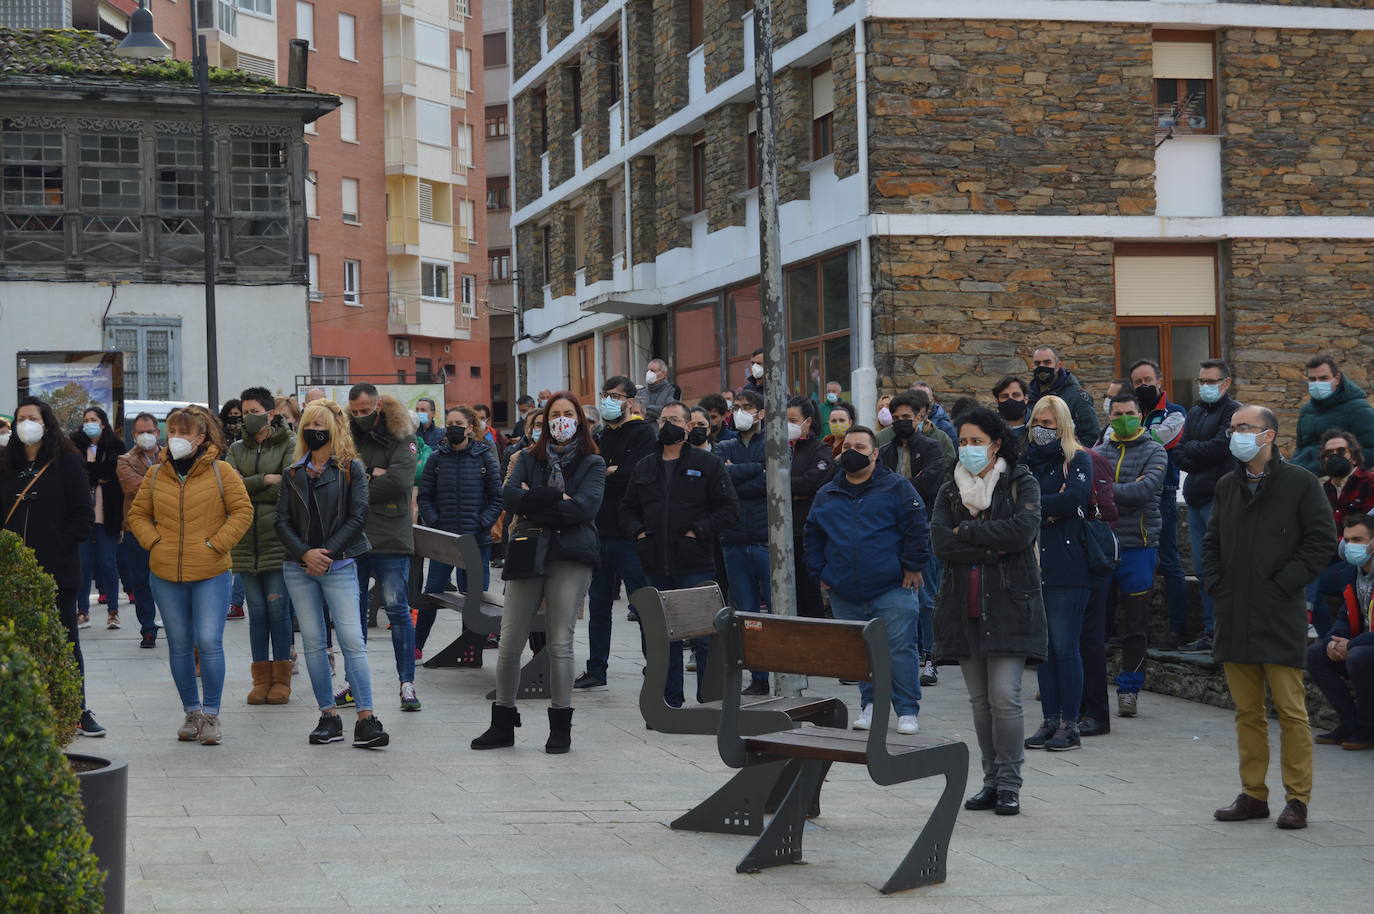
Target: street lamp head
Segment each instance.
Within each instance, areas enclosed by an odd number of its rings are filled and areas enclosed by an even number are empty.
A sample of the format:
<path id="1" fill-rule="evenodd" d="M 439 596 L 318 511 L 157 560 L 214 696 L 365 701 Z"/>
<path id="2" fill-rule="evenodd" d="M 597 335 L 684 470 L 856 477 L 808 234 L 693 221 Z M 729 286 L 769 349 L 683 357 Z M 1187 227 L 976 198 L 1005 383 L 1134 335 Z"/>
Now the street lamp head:
<path id="1" fill-rule="evenodd" d="M 170 56 L 170 50 L 154 32 L 153 14 L 145 8 L 144 0 L 140 0 L 140 7 L 131 15 L 129 32 L 125 39 L 113 50 L 117 56 L 135 58 L 161 58 Z"/>

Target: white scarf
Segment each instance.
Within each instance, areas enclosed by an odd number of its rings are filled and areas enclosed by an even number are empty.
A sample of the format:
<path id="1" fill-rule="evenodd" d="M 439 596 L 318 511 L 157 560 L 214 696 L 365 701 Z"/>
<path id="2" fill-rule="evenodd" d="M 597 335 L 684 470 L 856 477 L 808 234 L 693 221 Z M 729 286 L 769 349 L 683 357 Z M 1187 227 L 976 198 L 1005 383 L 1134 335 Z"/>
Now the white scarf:
<path id="1" fill-rule="evenodd" d="M 960 464 L 955 467 L 954 476 L 962 502 L 972 515 L 977 516 L 990 506 L 994 490 L 1001 475 L 1007 471 L 1007 466 L 1004 460 L 998 457 L 992 470 L 985 476 L 974 476 Z"/>

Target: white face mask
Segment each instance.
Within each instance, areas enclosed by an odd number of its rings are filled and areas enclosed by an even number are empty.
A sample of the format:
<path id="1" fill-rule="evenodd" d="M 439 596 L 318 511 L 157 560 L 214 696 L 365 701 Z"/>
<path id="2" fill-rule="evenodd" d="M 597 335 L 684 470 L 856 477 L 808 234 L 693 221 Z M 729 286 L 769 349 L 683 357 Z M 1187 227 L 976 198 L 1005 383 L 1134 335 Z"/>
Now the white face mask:
<path id="1" fill-rule="evenodd" d="M 173 460 L 178 460 L 183 459 L 191 455 L 194 451 L 195 447 L 188 438 L 177 437 L 171 437 L 168 443 L 170 454 Z"/>
<path id="2" fill-rule="evenodd" d="M 788 441 L 796 441 L 800 439 L 802 434 L 802 429 L 801 425 L 789 421 L 787 425 L 788 431 Z"/>
<path id="3" fill-rule="evenodd" d="M 736 410 L 734 413 L 734 424 L 736 429 L 741 432 L 747 432 L 753 427 L 755 420 L 753 415 L 743 410 Z"/>
<path id="4" fill-rule="evenodd" d="M 144 432 L 135 436 L 135 442 L 142 449 L 150 451 L 156 447 L 158 440 L 157 434 Z"/>
<path id="5" fill-rule="evenodd" d="M 44 426 L 40 422 L 28 419 L 18 421 L 15 429 L 21 442 L 26 445 L 35 445 L 43 438 Z"/>
<path id="6" fill-rule="evenodd" d="M 751 363 L 750 370 L 751 376 L 756 379 L 762 379 L 764 372 L 764 366 L 760 363 Z"/>
<path id="7" fill-rule="evenodd" d="M 7 430 L 3 432 L 0 432 L 0 448 L 7 447 L 12 435 L 11 431 Z"/>
<path id="8" fill-rule="evenodd" d="M 657 373 L 652 370 L 647 370 L 645 376 L 646 380 L 646 384 L 651 385 L 657 382 Z"/>

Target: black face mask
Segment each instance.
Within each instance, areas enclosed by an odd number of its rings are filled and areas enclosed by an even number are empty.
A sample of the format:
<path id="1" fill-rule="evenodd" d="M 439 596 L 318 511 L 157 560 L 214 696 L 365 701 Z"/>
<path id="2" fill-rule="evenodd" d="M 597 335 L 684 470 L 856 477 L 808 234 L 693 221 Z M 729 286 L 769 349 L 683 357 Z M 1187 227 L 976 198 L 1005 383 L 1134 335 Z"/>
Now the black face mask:
<path id="1" fill-rule="evenodd" d="M 687 436 L 687 432 L 681 427 L 671 423 L 665 422 L 659 430 L 658 436 L 659 443 L 665 446 L 670 446 L 679 444 L 685 440 Z"/>
<path id="2" fill-rule="evenodd" d="M 375 412 L 366 416 L 358 417 L 354 417 L 352 421 L 356 424 L 359 429 L 364 432 L 368 432 L 372 431 L 376 424 L 377 420 L 377 415 Z"/>
<path id="3" fill-rule="evenodd" d="M 270 423 L 270 417 L 264 413 L 262 414 L 247 414 L 243 417 L 242 422 L 243 428 L 246 434 L 250 436 L 255 436 L 260 433 Z"/>
<path id="4" fill-rule="evenodd" d="M 847 474 L 852 475 L 860 473 L 872 463 L 869 456 L 853 450 L 843 451 L 838 461 L 841 469 Z"/>
<path id="5" fill-rule="evenodd" d="M 466 440 L 468 436 L 468 429 L 459 427 L 446 427 L 445 432 L 446 440 L 452 445 L 456 445 L 460 444 Z"/>
<path id="6" fill-rule="evenodd" d="M 709 430 L 703 427 L 697 426 L 688 433 L 687 440 L 690 445 L 697 447 L 703 444 L 708 440 Z"/>
<path id="7" fill-rule="evenodd" d="M 1142 385 L 1136 387 L 1134 391 L 1142 409 L 1147 412 L 1155 407 L 1158 403 L 1161 397 L 1161 393 L 1158 387 L 1150 385 Z"/>
<path id="8" fill-rule="evenodd" d="M 896 419 L 892 426 L 894 436 L 901 440 L 909 439 L 914 434 L 915 430 L 914 420 L 909 419 Z"/>
<path id="9" fill-rule="evenodd" d="M 1344 478 L 1350 474 L 1353 468 L 1352 462 L 1344 456 L 1338 454 L 1334 454 L 1325 458 L 1324 463 L 1328 476 L 1337 479 Z"/>
<path id="10" fill-rule="evenodd" d="M 1057 369 L 1046 366 L 1039 366 L 1034 369 L 1033 376 L 1042 388 L 1047 386 L 1053 382 L 1057 374 Z"/>
<path id="11" fill-rule="evenodd" d="M 305 429 L 302 433 L 302 437 L 306 445 L 311 452 L 318 450 L 327 445 L 330 441 L 330 431 L 326 429 Z"/>
<path id="12" fill-rule="evenodd" d="M 997 408 L 1000 415 L 1005 419 L 1012 421 L 1018 421 L 1023 419 L 1026 414 L 1028 406 L 1027 402 L 1023 400 L 1008 399 L 999 402 Z"/>

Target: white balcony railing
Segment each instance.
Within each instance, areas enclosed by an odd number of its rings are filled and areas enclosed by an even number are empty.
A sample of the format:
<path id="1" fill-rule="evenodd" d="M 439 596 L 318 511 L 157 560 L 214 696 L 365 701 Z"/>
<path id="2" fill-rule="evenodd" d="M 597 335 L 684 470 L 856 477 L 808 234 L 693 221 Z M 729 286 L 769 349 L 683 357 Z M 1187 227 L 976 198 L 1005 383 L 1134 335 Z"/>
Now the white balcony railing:
<path id="1" fill-rule="evenodd" d="M 572 140 L 574 164 L 574 174 L 580 173 L 584 167 L 583 162 L 583 148 L 582 141 L 583 131 L 580 127 L 572 133 Z"/>
<path id="2" fill-rule="evenodd" d="M 550 187 L 550 159 L 549 154 L 546 150 L 541 156 L 540 164 L 541 172 L 541 185 L 543 194 L 548 194 Z"/>
<path id="3" fill-rule="evenodd" d="M 609 149 L 613 151 L 619 149 L 623 144 L 623 105 L 618 101 L 611 105 L 608 111 L 609 131 Z"/>

